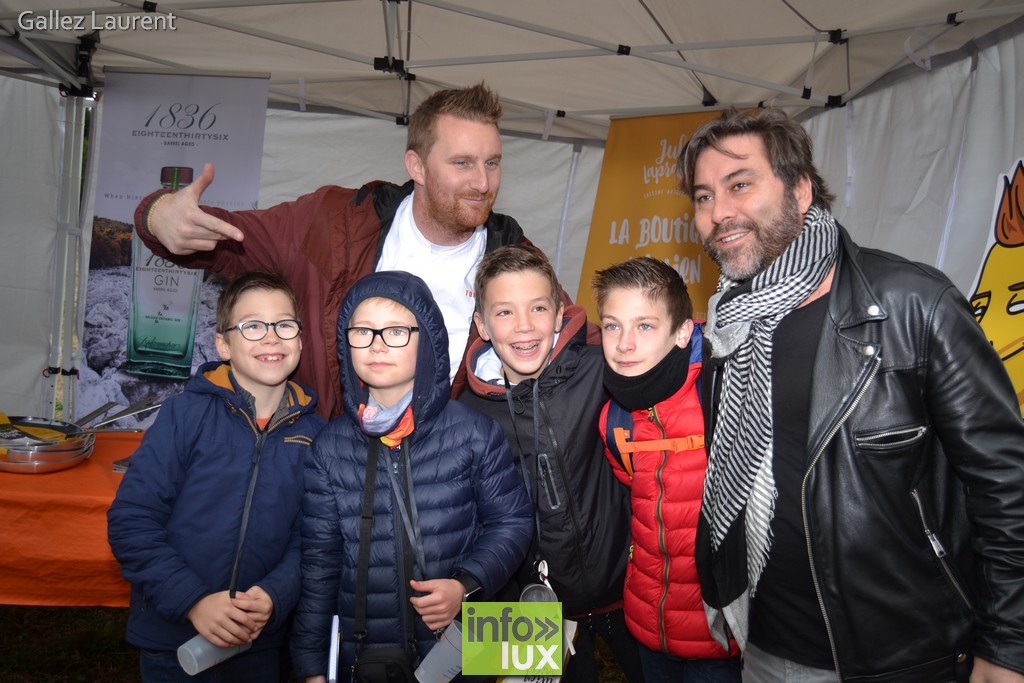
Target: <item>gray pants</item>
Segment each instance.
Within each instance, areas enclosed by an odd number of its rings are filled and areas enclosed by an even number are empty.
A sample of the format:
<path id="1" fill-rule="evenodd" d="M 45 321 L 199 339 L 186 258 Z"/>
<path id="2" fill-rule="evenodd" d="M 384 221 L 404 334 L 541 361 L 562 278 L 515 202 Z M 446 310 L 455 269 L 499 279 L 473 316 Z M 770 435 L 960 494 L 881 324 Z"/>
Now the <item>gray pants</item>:
<path id="1" fill-rule="evenodd" d="M 807 666 L 772 655 L 748 643 L 743 655 L 743 663 L 742 676 L 743 683 L 837 683 L 838 677 L 834 670 L 822 669 Z"/>

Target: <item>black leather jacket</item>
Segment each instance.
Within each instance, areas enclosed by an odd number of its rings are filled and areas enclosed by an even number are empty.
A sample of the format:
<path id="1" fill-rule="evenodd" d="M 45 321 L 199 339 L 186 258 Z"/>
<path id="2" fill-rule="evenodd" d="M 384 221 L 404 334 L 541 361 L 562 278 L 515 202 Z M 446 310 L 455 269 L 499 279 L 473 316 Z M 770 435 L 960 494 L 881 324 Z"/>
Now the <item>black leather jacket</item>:
<path id="1" fill-rule="evenodd" d="M 813 375 L 806 475 L 803 482 L 804 522 L 812 569 L 840 680 L 883 682 L 967 680 L 972 656 L 1024 673 L 1024 426 L 1013 390 L 1002 363 L 980 329 L 966 300 L 940 271 L 879 251 L 859 248 L 841 227 L 841 249 Z"/>

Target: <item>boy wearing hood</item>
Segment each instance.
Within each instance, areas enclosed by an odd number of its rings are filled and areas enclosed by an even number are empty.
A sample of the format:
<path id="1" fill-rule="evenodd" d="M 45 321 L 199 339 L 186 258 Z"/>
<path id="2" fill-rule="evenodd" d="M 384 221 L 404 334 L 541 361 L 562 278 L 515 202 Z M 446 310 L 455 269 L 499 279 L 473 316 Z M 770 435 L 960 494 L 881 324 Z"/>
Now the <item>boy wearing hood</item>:
<path id="1" fill-rule="evenodd" d="M 516 601 L 523 586 L 537 581 L 537 561 L 546 561 L 549 580 L 562 606 L 565 617 L 578 622 L 575 652 L 562 676 L 562 683 L 597 682 L 593 635 L 601 635 L 630 682 L 643 680 L 636 644 L 624 625 L 622 593 L 629 548 L 629 506 L 627 489 L 617 482 L 605 461 L 596 423 L 602 406 L 609 398 L 602 385 L 604 361 L 599 347 L 586 345 L 586 315 L 582 306 L 563 307 L 556 275 L 542 251 L 527 245 L 510 245 L 486 254 L 477 270 L 475 323 L 481 337 L 467 352 L 468 388 L 459 399 L 496 420 L 504 428 L 533 505 L 537 536 L 531 552 L 504 593 L 507 599 Z"/>
<path id="2" fill-rule="evenodd" d="M 383 647 L 403 648 L 413 664 L 437 642 L 435 634 L 452 622 L 465 598 L 489 599 L 525 557 L 533 531 L 528 497 L 514 469 L 505 435 L 494 421 L 451 400 L 447 334 L 442 315 L 426 284 L 419 277 L 401 271 L 384 271 L 365 276 L 350 289 L 342 304 L 338 328 L 338 349 L 346 411 L 324 428 L 307 461 L 302 529 L 302 589 L 293 632 L 292 649 L 295 673 L 313 681 L 326 681 L 332 615 L 339 614 L 342 637 L 340 660 L 345 671 L 367 650 Z M 377 454 L 372 494 L 373 508 L 365 596 L 357 599 L 360 532 L 367 464 Z M 365 604 L 365 634 L 356 634 L 356 612 Z"/>

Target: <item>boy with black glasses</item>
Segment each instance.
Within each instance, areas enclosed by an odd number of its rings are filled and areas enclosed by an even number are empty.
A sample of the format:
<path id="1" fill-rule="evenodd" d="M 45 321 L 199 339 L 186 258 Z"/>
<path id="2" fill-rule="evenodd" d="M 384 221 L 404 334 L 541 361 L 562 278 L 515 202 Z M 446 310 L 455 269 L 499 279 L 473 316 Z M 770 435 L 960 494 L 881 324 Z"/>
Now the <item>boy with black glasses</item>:
<path id="1" fill-rule="evenodd" d="M 326 681 L 332 615 L 339 613 L 342 637 L 340 658 L 346 677 L 354 664 L 370 656 L 379 662 L 386 651 L 389 665 L 411 677 L 412 670 L 437 641 L 435 634 L 453 622 L 465 598 L 488 600 L 524 559 L 534 532 L 530 502 L 513 465 L 506 436 L 494 421 L 450 399 L 448 340 L 443 317 L 423 279 L 402 271 L 384 271 L 365 276 L 350 289 L 340 309 L 338 335 L 345 413 L 331 421 L 315 442 L 307 464 L 302 529 L 302 591 L 293 630 L 292 651 L 296 674 L 308 681 Z M 362 535 L 361 519 L 372 518 Z M 356 680 L 365 680 L 357 668 Z"/>
<path id="2" fill-rule="evenodd" d="M 294 294 L 282 277 L 251 271 L 239 276 L 225 288 L 218 302 L 216 346 L 223 361 L 204 364 L 182 393 L 167 400 L 132 459 L 108 514 L 108 539 L 125 577 L 132 584 L 127 640 L 139 648 L 142 681 L 240 680 L 274 683 L 287 679 L 287 623 L 299 596 L 299 525 L 304 459 L 314 437 L 325 422 L 314 411 L 315 395 L 287 378 L 298 364 L 302 347 Z M 196 676 L 187 675 L 178 662 L 175 650 L 198 633 L 218 648 L 250 645 L 248 650 Z"/>

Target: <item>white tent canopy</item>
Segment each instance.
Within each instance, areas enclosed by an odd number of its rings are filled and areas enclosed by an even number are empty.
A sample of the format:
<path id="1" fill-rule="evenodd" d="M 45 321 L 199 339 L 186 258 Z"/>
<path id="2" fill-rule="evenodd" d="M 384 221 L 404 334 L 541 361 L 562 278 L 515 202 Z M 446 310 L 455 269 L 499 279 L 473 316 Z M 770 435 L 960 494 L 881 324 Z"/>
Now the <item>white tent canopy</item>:
<path id="1" fill-rule="evenodd" d="M 45 73 L 70 88 L 102 88 L 102 68 L 111 66 L 271 73 L 271 102 L 299 105 L 315 104 L 390 120 L 404 116 L 434 89 L 485 80 L 502 95 L 507 111 L 505 129 L 604 140 L 609 117 L 685 111 L 716 105 L 754 106 L 766 102 L 799 107 L 844 104 L 892 69 L 955 48 L 1024 14 L 1024 3 L 1010 0 L 876 0 L 774 0 L 721 0 L 713 4 L 696 0 L 536 0 L 452 2 L 445 0 L 205 0 L 155 2 L 124 0 L 89 4 L 82 0 L 0 1 L 0 51 L 0 69 L 9 74 Z"/>

